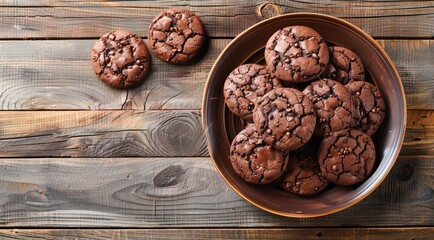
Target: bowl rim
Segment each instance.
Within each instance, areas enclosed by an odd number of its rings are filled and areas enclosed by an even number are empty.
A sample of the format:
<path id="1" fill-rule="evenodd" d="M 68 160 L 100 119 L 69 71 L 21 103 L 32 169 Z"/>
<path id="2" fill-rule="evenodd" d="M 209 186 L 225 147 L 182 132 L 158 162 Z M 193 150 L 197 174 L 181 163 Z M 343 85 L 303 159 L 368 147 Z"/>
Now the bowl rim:
<path id="1" fill-rule="evenodd" d="M 207 77 L 203 93 L 201 114 L 202 120 L 202 127 L 205 135 L 208 152 L 209 153 L 213 163 L 220 175 L 231 188 L 241 197 L 253 205 L 263 210 L 280 216 L 298 218 L 305 218 L 318 217 L 332 214 L 348 208 L 356 204 L 364 199 L 372 193 L 384 180 L 394 165 L 400 153 L 404 139 L 407 122 L 407 106 L 404 89 L 401 78 L 393 62 L 385 51 L 374 38 L 355 25 L 347 21 L 340 18 L 325 14 L 305 12 L 293 13 L 281 14 L 276 16 L 259 22 L 249 27 L 237 35 L 224 49 L 216 59 Z M 391 162 L 386 167 L 383 172 L 378 178 L 376 183 L 367 187 L 359 196 L 353 199 L 346 204 L 321 213 L 293 213 L 274 210 L 258 204 L 242 193 L 227 179 L 218 166 L 209 143 L 210 139 L 210 135 L 207 126 L 205 107 L 207 104 L 208 91 L 212 74 L 216 69 L 216 67 L 231 46 L 235 44 L 238 40 L 242 38 L 252 30 L 261 26 L 280 19 L 288 18 L 289 17 L 317 17 L 338 22 L 339 25 L 344 25 L 369 40 L 385 59 L 391 67 L 391 71 L 398 77 L 399 83 L 398 82 L 399 89 L 403 97 L 403 126 L 402 131 L 403 133 L 398 141 L 399 145 L 395 152 L 393 153 Z"/>

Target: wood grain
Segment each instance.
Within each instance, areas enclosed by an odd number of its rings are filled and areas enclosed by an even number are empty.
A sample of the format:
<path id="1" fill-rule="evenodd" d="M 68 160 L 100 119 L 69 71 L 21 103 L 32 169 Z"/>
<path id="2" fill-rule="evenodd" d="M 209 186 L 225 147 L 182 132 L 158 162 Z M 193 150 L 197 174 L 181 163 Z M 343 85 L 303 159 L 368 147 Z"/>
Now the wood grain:
<path id="1" fill-rule="evenodd" d="M 1 0 L 0 5 L 0 111 L 0 167 L 0 232 L 0 238 L 13 239 L 39 238 L 44 239 L 137 239 L 145 237 L 149 239 L 367 239 L 432 239 L 434 235 L 434 103 L 434 57 L 434 1 L 340 1 L 226 0 L 194 1 L 74 0 Z M 260 210 L 237 195 L 221 178 L 208 155 L 200 120 L 201 99 L 207 75 L 217 57 L 232 38 L 255 23 L 278 13 L 317 12 L 340 17 L 358 26 L 376 38 L 394 62 L 401 76 L 409 108 L 407 130 L 400 156 L 388 177 L 370 196 L 349 209 L 324 217 L 305 219 L 284 218 Z M 172 66 L 153 58 L 151 72 L 143 85 L 128 91 L 111 89 L 96 78 L 89 64 L 89 52 L 96 39 L 103 34 L 114 29 L 125 29 L 146 37 L 146 28 L 153 17 L 164 9 L 172 7 L 189 9 L 201 17 L 211 38 L 209 48 L 202 60 L 190 66 Z M 61 229 L 72 227 L 92 227 L 105 229 Z M 49 227 L 58 229 L 37 229 Z"/>
<path id="2" fill-rule="evenodd" d="M 263 19 L 256 12 L 262 0 L 194 1 L 177 1 L 173 0 L 159 1 L 64 1 L 26 0 L 22 1 L 14 0 L 7 0 L 1 2 L 0 17 L 0 38 L 95 38 L 113 29 L 127 29 L 145 36 L 148 25 L 155 15 L 164 9 L 174 7 L 188 9 L 194 12 L 202 18 L 209 35 L 213 37 L 233 37 L 248 27 Z M 275 0 L 270 2 L 279 7 L 281 13 L 308 12 L 322 13 L 340 17 L 349 21 L 363 29 L 375 37 L 432 37 L 434 32 L 434 14 L 433 1 L 356 1 L 316 1 L 312 0 L 294 1 Z"/>
<path id="3" fill-rule="evenodd" d="M 433 109 L 434 105 L 432 105 L 434 97 L 434 71 L 432 66 L 434 66 L 434 59 L 431 54 L 434 54 L 434 41 L 430 40 L 419 40 L 415 41 L 407 40 L 394 40 L 390 41 L 386 40 L 378 40 L 379 44 L 384 48 L 394 63 L 400 75 L 405 92 L 408 108 L 413 109 Z M 429 104 L 424 104 L 425 101 Z"/>
<path id="4" fill-rule="evenodd" d="M 202 95 L 207 76 L 215 60 L 230 40 L 226 39 L 217 39 L 210 41 L 209 50 L 202 60 L 196 64 L 187 66 L 176 66 L 167 64 L 155 58 L 152 59 L 152 71 L 143 84 L 138 88 L 126 91 L 122 91 L 110 88 L 97 79 L 89 63 L 89 52 L 95 40 L 25 41 L 0 41 L 0 109 L 11 110 L 34 109 L 47 109 L 51 110 L 62 109 L 200 109 Z M 378 40 L 394 62 L 402 79 L 409 109 L 434 109 L 434 84 L 432 80 L 434 75 L 434 58 L 430 57 L 434 55 L 433 40 Z"/>
<path id="5" fill-rule="evenodd" d="M 370 226 L 382 227 L 391 226 L 432 226 L 434 222 L 434 158 L 399 158 L 386 180 L 368 197 L 349 209 L 324 217 L 305 219 L 297 219 L 281 217 L 260 210 L 238 196 L 220 177 L 210 158 L 178 158 L 51 158 L 0 159 L 0 224 L 4 227 L 166 227 L 296 227 L 321 226 L 325 227 Z"/>
<path id="6" fill-rule="evenodd" d="M 325 239 L 332 239 L 336 240 L 353 239 L 366 240 L 371 239 L 394 240 L 417 240 L 430 240 L 434 234 L 434 228 L 426 227 L 420 227 L 416 228 L 322 228 L 288 229 L 269 228 L 249 229 L 118 229 L 114 230 L 100 229 L 62 229 L 40 230 L 26 229 L 0 230 L 0 237 L 6 239 L 27 239 L 31 238 L 46 239 L 93 239 L 98 240 L 102 239 L 125 240 L 142 239 L 145 237 L 150 240 L 165 239 L 183 239 L 187 240 L 196 239 L 242 239 L 272 240 Z"/>
<path id="7" fill-rule="evenodd" d="M 11 112 L 5 111 L 0 112 L 0 157 L 18 156 L 33 157 L 47 156 L 66 157 L 77 157 L 81 156 L 92 157 L 142 156 L 206 156 L 208 153 L 201 126 L 201 119 L 199 111 L 182 110 L 174 111 L 126 111 L 15 111 Z"/>
<path id="8" fill-rule="evenodd" d="M 90 64 L 90 50 L 95 42 L 94 40 L 71 40 L 67 41 L 12 41 L 0 42 L 0 109 L 7 109 L 134 109 L 200 109 L 203 90 L 209 70 L 220 52 L 230 40 L 221 40 L 211 41 L 209 47 L 210 49 L 201 61 L 196 64 L 188 66 L 176 66 L 165 63 L 153 56 L 151 71 L 141 86 L 127 91 L 110 88 L 97 78 Z"/>
<path id="9" fill-rule="evenodd" d="M 129 156 L 152 157 L 161 156 L 165 157 L 184 156 L 208 156 L 205 138 L 202 131 L 200 111 L 194 110 L 148 111 L 136 110 L 128 111 L 0 111 L 0 157 L 122 157 Z M 403 146 L 400 155 L 405 156 L 434 156 L 434 111 L 416 110 L 408 110 L 408 124 Z"/>
<path id="10" fill-rule="evenodd" d="M 424 155 L 429 155 L 434 154 L 434 111 L 420 110 L 418 111 L 407 111 L 408 116 L 407 127 L 405 135 L 404 144 L 404 148 L 401 152 L 401 155 L 421 155 L 420 152 Z"/>

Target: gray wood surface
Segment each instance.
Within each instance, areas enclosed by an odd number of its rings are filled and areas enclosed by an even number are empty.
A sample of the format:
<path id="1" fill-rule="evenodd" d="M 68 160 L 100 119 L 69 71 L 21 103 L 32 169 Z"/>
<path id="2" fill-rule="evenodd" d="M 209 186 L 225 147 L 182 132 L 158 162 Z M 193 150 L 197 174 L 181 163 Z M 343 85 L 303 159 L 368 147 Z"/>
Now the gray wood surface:
<path id="1" fill-rule="evenodd" d="M 208 152 L 202 130 L 200 112 L 196 110 L 156 111 L 139 111 L 125 110 L 122 111 L 0 111 L 0 157 L 10 157 L 14 156 L 27 157 L 77 157 L 81 156 L 94 157 L 151 156 L 153 157 L 162 156 L 182 157 L 187 156 L 207 156 Z"/>
<path id="2" fill-rule="evenodd" d="M 206 55 L 196 64 L 185 66 L 175 66 L 164 63 L 154 57 L 152 61 L 152 70 L 142 85 L 135 89 L 123 91 L 110 88 L 97 78 L 90 65 L 89 54 L 95 40 L 62 40 L 30 41 L 0 41 L 0 109 L 19 110 L 26 109 L 45 110 L 73 109 L 200 109 L 202 96 L 208 74 L 215 60 L 230 40 L 226 39 L 216 39 L 210 41 L 210 45 Z M 434 75 L 434 50 L 433 46 L 434 40 L 379 40 L 397 67 L 404 86 L 409 109 L 434 109 L 434 84 L 432 80 Z"/>
<path id="3" fill-rule="evenodd" d="M 217 0 L 207 1 L 178 1 L 174 0 L 156 1 L 65 1 L 43 0 L 5 0 L 0 5 L 8 7 L 0 8 L 0 38 L 95 38 L 113 29 L 125 28 L 144 36 L 152 18 L 165 8 L 176 7 L 192 10 L 204 20 L 208 34 L 213 37 L 233 37 L 251 25 L 263 19 L 257 12 L 257 8 L 263 0 L 235 0 L 221 1 Z M 343 18 L 353 23 L 375 37 L 432 37 L 434 32 L 434 1 L 333 1 L 329 0 L 321 1 L 310 0 L 294 1 L 276 0 L 278 1 L 268 1 L 276 4 L 282 13 L 307 12 L 323 13 Z"/>
<path id="4" fill-rule="evenodd" d="M 192 1 L 110 0 L 2 0 L 0 4 L 0 119 L 0 228 L 0 238 L 9 239 L 139 239 L 145 237 L 149 239 L 380 239 L 433 239 L 434 235 L 434 77 L 434 1 L 343 1 L 225 0 Z M 218 55 L 231 40 L 246 28 L 277 13 L 309 12 L 324 13 L 348 20 L 375 37 L 394 62 L 401 76 L 408 104 L 408 121 L 404 144 L 397 162 L 384 182 L 366 199 L 346 210 L 324 217 L 305 219 L 284 218 L 260 210 L 237 195 L 221 178 L 208 154 L 201 127 L 200 111 L 202 95 L 208 73 Z M 164 9 L 174 7 L 189 9 L 201 17 L 210 37 L 210 45 L 203 59 L 193 65 L 183 66 L 169 65 L 152 58 L 152 69 L 144 84 L 135 89 L 122 91 L 109 88 L 97 79 L 89 64 L 89 51 L 98 37 L 114 29 L 126 29 L 145 37 L 148 24 L 154 16 Z M 91 227 L 104 229 L 69 229 Z"/>
<path id="5" fill-rule="evenodd" d="M 201 239 L 205 240 L 212 239 L 238 239 L 243 240 L 247 239 L 268 240 L 331 239 L 336 240 L 352 239 L 365 240 L 375 239 L 388 240 L 431 240 L 434 235 L 434 228 L 422 227 L 416 228 L 339 228 L 283 229 L 270 228 L 248 229 L 149 229 L 121 229 L 117 230 L 95 229 L 54 229 L 48 230 L 26 229 L 0 230 L 0 238 L 7 239 L 26 239 L 30 238 L 47 239 L 93 239 L 97 240 L 110 239 L 116 240 L 151 239 L 183 239 L 187 240 L 196 239 Z"/>
<path id="6" fill-rule="evenodd" d="M 359 226 L 432 226 L 434 222 L 434 183 L 433 179 L 434 165 L 432 158 L 401 157 L 397 162 L 384 182 L 367 198 L 348 209 L 325 217 L 305 219 L 297 219 L 281 217 L 260 210 L 238 196 L 221 178 L 210 158 L 174 158 L 36 158 L 0 159 L 1 178 L 0 185 L 0 224 L 5 227 L 141 227 L 307 227 L 321 226 L 326 227 Z"/>

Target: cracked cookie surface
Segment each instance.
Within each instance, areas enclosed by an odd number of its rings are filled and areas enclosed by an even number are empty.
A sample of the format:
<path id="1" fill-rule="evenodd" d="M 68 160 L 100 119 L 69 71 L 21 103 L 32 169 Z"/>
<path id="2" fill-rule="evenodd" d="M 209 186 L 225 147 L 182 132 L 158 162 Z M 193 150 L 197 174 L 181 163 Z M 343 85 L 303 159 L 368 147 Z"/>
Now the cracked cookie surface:
<path id="1" fill-rule="evenodd" d="M 267 93 L 258 101 L 253 113 L 253 120 L 258 132 L 267 144 L 274 146 L 276 149 L 284 151 L 293 150 L 303 146 L 311 137 L 315 128 L 316 116 L 313 104 L 310 99 L 298 90 L 290 88 L 277 88 Z"/>
<path id="2" fill-rule="evenodd" d="M 265 143 L 260 137 L 253 124 L 250 124 L 236 136 L 232 142 L 230 149 L 230 154 L 229 158 L 234 169 L 237 174 L 246 181 L 255 184 L 268 184 L 278 179 L 286 168 L 288 161 L 288 153 L 286 152 L 279 151 L 265 144 Z"/>
<path id="3" fill-rule="evenodd" d="M 285 172 L 281 177 L 279 181 L 280 186 L 286 191 L 300 195 L 305 196 L 309 196 L 318 193 L 326 187 L 328 183 L 327 179 L 322 175 L 318 162 L 317 156 L 313 150 L 305 145 L 297 150 L 290 152 L 289 160 L 288 165 Z"/>
<path id="4" fill-rule="evenodd" d="M 187 10 L 173 9 L 168 9 L 153 19 L 148 29 L 148 43 L 155 55 L 164 61 L 175 64 L 184 64 L 198 57 L 206 43 L 206 33 L 202 22 L 198 16 Z"/>
<path id="5" fill-rule="evenodd" d="M 258 99 L 273 89 L 282 87 L 279 79 L 278 79 L 264 66 L 256 64 L 246 64 L 238 67 L 231 72 L 227 78 L 224 85 L 224 93 L 225 101 L 229 109 L 237 116 L 251 122 L 253 121 L 253 110 Z"/>
<path id="6" fill-rule="evenodd" d="M 310 81 L 320 76 L 320 75 L 325 69 L 329 61 L 329 52 L 328 47 L 321 35 L 311 28 L 303 26 L 289 26 L 275 32 L 268 41 L 265 47 L 265 58 L 267 65 L 279 79 L 297 83 Z"/>
<path id="7" fill-rule="evenodd" d="M 370 83 L 363 81 L 355 81 L 357 82 L 352 82 L 346 85 L 346 88 L 350 90 L 354 98 L 358 99 L 359 107 L 359 117 L 356 126 L 364 132 L 370 136 L 372 136 L 379 128 L 383 121 L 385 117 L 386 104 L 380 92 L 376 86 Z"/>
<path id="8" fill-rule="evenodd" d="M 149 68 L 149 55 L 145 44 L 141 37 L 124 30 L 115 30 L 104 35 L 97 41 L 91 51 L 91 62 L 94 70 L 100 80 L 113 87 L 118 88 L 128 88 L 137 85 L 145 76 Z"/>
<path id="9" fill-rule="evenodd" d="M 373 168 L 376 156 L 374 143 L 368 135 L 359 130 L 352 129 L 350 130 L 345 130 L 333 133 L 332 135 L 324 138 L 320 145 L 318 160 L 322 174 L 330 181 L 340 185 L 353 185 L 358 183 L 365 179 L 371 172 Z"/>
<path id="10" fill-rule="evenodd" d="M 323 79 L 322 80 L 314 81 L 303 90 L 303 93 L 313 102 L 316 112 L 318 118 L 316 124 L 314 135 L 320 137 L 329 135 L 330 133 L 349 128 L 351 123 L 353 122 L 353 113 L 356 114 L 356 109 L 354 100 L 349 90 L 345 88 L 345 86 L 340 83 L 333 80 Z"/>
<path id="11" fill-rule="evenodd" d="M 324 72 L 321 74 L 321 78 L 326 78 L 330 79 L 335 80 L 345 85 L 352 81 L 365 81 L 365 73 L 363 64 L 361 59 L 352 51 L 346 48 L 338 46 L 329 47 L 330 56 L 329 63 L 326 68 Z"/>

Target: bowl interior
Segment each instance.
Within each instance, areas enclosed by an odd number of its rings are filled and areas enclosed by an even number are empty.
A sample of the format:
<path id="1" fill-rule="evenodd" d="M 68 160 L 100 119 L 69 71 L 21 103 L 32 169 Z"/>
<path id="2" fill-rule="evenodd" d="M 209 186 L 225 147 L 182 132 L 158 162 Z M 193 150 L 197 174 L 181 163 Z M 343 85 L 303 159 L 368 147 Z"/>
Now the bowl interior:
<path id="1" fill-rule="evenodd" d="M 210 154 L 221 175 L 234 190 L 249 202 L 263 209 L 280 215 L 294 217 L 308 217 L 326 215 L 346 208 L 360 201 L 376 188 L 388 173 L 396 160 L 403 140 L 406 117 L 406 107 L 403 89 L 399 76 L 393 64 L 384 51 L 371 37 L 356 27 L 347 22 L 327 15 L 303 13 L 282 15 L 256 24 L 242 33 L 229 44 L 216 61 L 209 75 L 203 99 L 203 123 L 205 130 Z M 234 171 L 228 158 L 230 145 L 233 138 L 243 127 L 243 123 L 228 110 L 225 106 L 223 95 L 223 85 L 226 78 L 231 71 L 238 66 L 245 63 L 263 63 L 264 47 L 269 37 L 277 30 L 290 25 L 302 25 L 310 27 L 319 32 L 327 42 L 348 48 L 355 52 L 362 60 L 367 71 L 382 93 L 387 105 L 387 116 L 380 129 L 374 137 L 377 152 L 375 168 L 370 177 L 361 184 L 350 187 L 342 187 L 334 186 L 319 194 L 311 197 L 300 197 L 283 191 L 273 186 L 261 186 L 250 184 L 242 180 Z"/>

